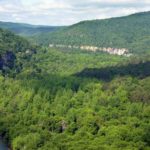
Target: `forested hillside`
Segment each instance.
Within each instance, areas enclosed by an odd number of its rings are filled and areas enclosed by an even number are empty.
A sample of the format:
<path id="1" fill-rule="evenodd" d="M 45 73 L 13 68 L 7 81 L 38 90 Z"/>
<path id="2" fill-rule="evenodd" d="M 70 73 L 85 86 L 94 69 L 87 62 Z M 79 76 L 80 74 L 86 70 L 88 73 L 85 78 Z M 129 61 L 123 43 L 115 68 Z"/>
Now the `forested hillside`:
<path id="1" fill-rule="evenodd" d="M 36 46 L 31 45 L 27 40 L 23 38 L 13 34 L 12 32 L 5 30 L 4 30 L 0 28 L 0 70 L 6 75 L 8 73 L 12 72 L 13 74 L 19 72 L 23 66 L 27 63 L 30 58 L 31 58 L 32 54 L 36 52 Z"/>
<path id="2" fill-rule="evenodd" d="M 145 58 L 144 59 L 147 64 L 140 60 L 142 58 L 129 58 L 118 56 L 114 56 L 102 53 L 98 53 L 75 51 L 60 50 L 45 48 L 44 47 L 37 51 L 37 54 L 33 55 L 29 65 L 24 67 L 24 69 L 14 78 L 6 78 L 1 75 L 0 80 L 0 133 L 10 144 L 13 150 L 56 150 L 60 149 L 65 150 L 97 150 L 102 149 L 106 150 L 110 149 L 113 150 L 120 149 L 124 150 L 135 149 L 135 150 L 142 149 L 142 150 L 149 149 L 150 140 L 150 126 L 149 122 L 150 116 L 150 96 L 149 92 L 150 88 L 149 67 L 149 57 Z M 97 75 L 91 76 L 90 73 L 90 68 L 96 68 L 105 75 L 109 72 L 110 79 L 109 77 L 106 81 L 97 70 Z M 86 76 L 80 72 L 85 68 L 89 68 Z M 134 74 L 130 71 L 134 69 Z M 144 68 L 140 71 L 142 65 Z"/>
<path id="3" fill-rule="evenodd" d="M 112 55 L 97 51 L 93 52 L 76 49 L 71 50 L 63 48 L 56 49 L 45 46 L 40 46 L 34 45 L 25 39 L 7 30 L 0 29 L 0 138 L 4 139 L 8 145 L 13 150 L 150 150 L 150 56 L 147 52 L 146 46 L 149 51 L 149 39 L 150 31 L 148 27 L 149 23 L 149 13 L 143 13 L 126 17 L 97 21 L 86 21 L 62 30 L 48 37 L 48 41 L 44 40 L 45 37 L 41 36 L 37 38 L 43 40 L 48 44 L 50 39 L 54 42 L 64 42 L 64 44 L 88 44 L 102 44 L 110 46 L 119 46 L 117 47 L 128 46 L 135 46 L 136 53 L 143 53 L 143 55 L 132 55 L 128 57 Z M 57 34 L 60 34 L 59 40 Z M 103 31 L 105 34 L 100 35 Z"/>
<path id="4" fill-rule="evenodd" d="M 56 32 L 43 34 L 40 36 L 34 37 L 37 42 L 41 44 L 47 45 L 52 44 L 74 45 L 77 46 L 85 45 L 92 46 L 104 47 L 121 48 L 127 48 L 132 53 L 150 53 L 150 12 L 144 12 L 146 13 L 142 13 L 134 14 L 129 16 L 117 18 L 107 19 L 102 20 L 84 21 L 74 25 L 67 27 L 66 28 Z"/>
<path id="5" fill-rule="evenodd" d="M 0 28 L 2 28 L 7 29 L 17 34 L 25 36 L 31 36 L 43 33 L 49 33 L 57 30 L 61 28 L 62 27 L 52 26 L 48 26 L 32 25 L 28 24 L 18 23 L 4 22 L 0 21 Z"/>

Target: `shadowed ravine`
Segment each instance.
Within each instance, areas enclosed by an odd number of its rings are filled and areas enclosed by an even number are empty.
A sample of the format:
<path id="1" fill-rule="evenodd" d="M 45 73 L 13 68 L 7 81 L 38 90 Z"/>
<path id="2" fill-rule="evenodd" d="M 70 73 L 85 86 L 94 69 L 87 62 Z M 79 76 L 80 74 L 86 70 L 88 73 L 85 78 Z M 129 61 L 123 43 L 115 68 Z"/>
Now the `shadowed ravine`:
<path id="1" fill-rule="evenodd" d="M 6 145 L 2 139 L 1 137 L 0 140 L 0 150 L 9 150 L 8 146 Z"/>
<path id="2" fill-rule="evenodd" d="M 143 62 L 136 64 L 129 64 L 125 66 L 115 66 L 103 68 L 86 68 L 80 72 L 76 74 L 75 75 L 79 77 L 95 78 L 100 80 L 109 81 L 110 81 L 117 76 L 130 76 L 140 78 L 144 78 L 150 76 L 150 63 L 148 60 L 147 62 Z"/>

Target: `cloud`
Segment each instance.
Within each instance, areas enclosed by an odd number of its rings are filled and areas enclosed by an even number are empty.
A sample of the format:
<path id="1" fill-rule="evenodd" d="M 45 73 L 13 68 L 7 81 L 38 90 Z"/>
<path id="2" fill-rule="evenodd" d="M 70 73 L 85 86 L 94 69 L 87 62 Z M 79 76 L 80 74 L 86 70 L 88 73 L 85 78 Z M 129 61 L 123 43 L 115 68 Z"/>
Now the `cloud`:
<path id="1" fill-rule="evenodd" d="M 100 19 L 113 17 L 122 16 L 137 12 L 150 10 L 150 0 L 141 0 L 143 1 L 135 0 L 81 0 L 75 0 L 77 1 L 69 0 L 12 0 L 0 0 L 0 20 L 5 21 L 20 22 L 24 22 L 33 24 L 54 25 L 67 25 L 75 23 L 83 20 L 96 19 Z"/>

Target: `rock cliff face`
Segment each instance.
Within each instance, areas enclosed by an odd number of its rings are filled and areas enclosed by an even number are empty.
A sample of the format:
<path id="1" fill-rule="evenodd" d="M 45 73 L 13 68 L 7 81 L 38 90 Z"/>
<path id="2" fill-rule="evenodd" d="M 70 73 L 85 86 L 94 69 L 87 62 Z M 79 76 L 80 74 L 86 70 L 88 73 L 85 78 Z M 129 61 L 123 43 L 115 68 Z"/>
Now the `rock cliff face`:
<path id="1" fill-rule="evenodd" d="M 16 57 L 14 53 L 10 51 L 7 51 L 6 53 L 0 56 L 0 70 L 2 70 L 6 67 L 10 68 L 11 70 L 14 66 L 14 64 Z"/>
<path id="2" fill-rule="evenodd" d="M 99 51 L 107 52 L 107 53 L 115 55 L 120 55 L 120 56 L 122 55 L 129 56 L 132 54 L 130 54 L 128 49 L 124 48 L 115 48 L 107 47 L 109 48 L 105 47 L 100 47 L 92 46 L 84 45 L 80 46 L 72 45 L 74 46 L 70 45 L 55 44 L 49 44 L 49 47 L 64 48 L 74 49 L 78 49 L 90 51 L 94 52 Z"/>

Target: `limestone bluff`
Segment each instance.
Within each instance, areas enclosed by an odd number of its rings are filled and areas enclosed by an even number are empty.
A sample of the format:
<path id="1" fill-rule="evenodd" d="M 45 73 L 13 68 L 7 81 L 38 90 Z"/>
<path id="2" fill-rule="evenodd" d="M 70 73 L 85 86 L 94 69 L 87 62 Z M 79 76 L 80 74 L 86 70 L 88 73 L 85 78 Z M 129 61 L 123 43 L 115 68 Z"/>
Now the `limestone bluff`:
<path id="1" fill-rule="evenodd" d="M 49 44 L 49 47 L 64 48 L 75 49 L 79 49 L 89 51 L 95 52 L 100 51 L 106 52 L 110 54 L 122 56 L 122 55 L 125 56 L 130 56 L 133 54 L 129 53 L 129 50 L 125 48 L 119 48 L 105 47 L 100 47 L 85 45 L 78 46 L 74 45 L 70 45 L 56 44 Z"/>

